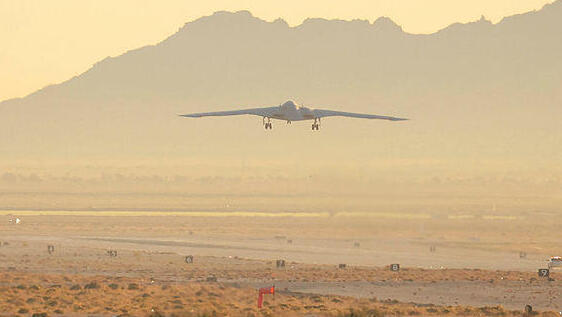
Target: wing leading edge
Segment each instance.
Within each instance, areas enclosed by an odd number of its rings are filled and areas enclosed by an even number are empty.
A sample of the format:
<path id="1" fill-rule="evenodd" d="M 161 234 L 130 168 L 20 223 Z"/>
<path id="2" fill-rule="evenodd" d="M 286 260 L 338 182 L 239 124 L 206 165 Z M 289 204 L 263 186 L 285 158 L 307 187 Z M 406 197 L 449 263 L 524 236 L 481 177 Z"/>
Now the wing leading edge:
<path id="1" fill-rule="evenodd" d="M 258 108 L 238 110 L 229 111 L 209 112 L 200 113 L 186 114 L 181 114 L 178 116 L 196 118 L 210 116 L 224 116 L 247 115 L 253 115 L 265 117 L 269 117 L 273 115 L 274 110 L 279 107 L 269 107 L 267 108 Z"/>
<path id="2" fill-rule="evenodd" d="M 379 119 L 393 121 L 404 121 L 410 119 L 387 116 L 376 115 L 356 113 L 328 110 L 314 109 L 313 113 L 315 117 L 320 118 L 334 116 L 350 117 L 354 118 L 375 119 Z"/>

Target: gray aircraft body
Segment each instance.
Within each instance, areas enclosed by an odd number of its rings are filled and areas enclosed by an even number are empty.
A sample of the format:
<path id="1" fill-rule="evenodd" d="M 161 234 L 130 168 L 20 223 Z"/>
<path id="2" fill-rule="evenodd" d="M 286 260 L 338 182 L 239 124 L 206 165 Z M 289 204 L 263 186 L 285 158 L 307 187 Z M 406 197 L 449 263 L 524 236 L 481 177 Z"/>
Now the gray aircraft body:
<path id="1" fill-rule="evenodd" d="M 298 105 L 290 100 L 278 106 L 227 111 L 211 112 L 187 114 L 183 114 L 179 116 L 186 117 L 195 118 L 211 116 L 224 116 L 247 115 L 262 116 L 265 129 L 272 129 L 271 119 L 276 119 L 285 121 L 290 124 L 292 121 L 315 120 L 312 124 L 312 130 L 319 130 L 321 118 L 336 116 L 369 119 L 377 119 L 393 121 L 403 121 L 409 119 L 386 116 L 336 111 L 330 110 L 314 109 Z"/>

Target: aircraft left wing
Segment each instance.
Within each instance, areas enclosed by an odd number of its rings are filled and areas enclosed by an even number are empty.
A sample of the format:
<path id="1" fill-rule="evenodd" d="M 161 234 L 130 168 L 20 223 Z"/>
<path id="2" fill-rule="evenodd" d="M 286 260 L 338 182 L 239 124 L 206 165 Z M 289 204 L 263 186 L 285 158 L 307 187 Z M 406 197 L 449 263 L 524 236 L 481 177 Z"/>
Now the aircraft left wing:
<path id="1" fill-rule="evenodd" d="M 279 107 L 267 107 L 265 108 L 258 108 L 238 110 L 229 111 L 209 112 L 199 113 L 185 114 L 181 114 L 178 116 L 196 118 L 210 116 L 224 116 L 247 115 L 253 115 L 265 117 L 272 117 L 275 112 Z"/>
<path id="2" fill-rule="evenodd" d="M 344 112 L 328 110 L 314 109 L 312 112 L 315 117 L 318 118 L 333 116 L 351 117 L 355 118 L 374 119 L 378 119 L 394 121 L 402 121 L 410 119 L 387 116 L 376 115 L 356 113 L 348 112 Z"/>

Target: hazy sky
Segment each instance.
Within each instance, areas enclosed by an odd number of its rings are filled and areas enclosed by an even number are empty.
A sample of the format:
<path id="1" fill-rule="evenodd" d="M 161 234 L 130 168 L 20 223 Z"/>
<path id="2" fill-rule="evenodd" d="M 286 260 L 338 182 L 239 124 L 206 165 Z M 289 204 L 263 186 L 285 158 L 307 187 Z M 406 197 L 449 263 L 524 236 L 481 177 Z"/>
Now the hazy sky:
<path id="1" fill-rule="evenodd" d="M 495 22 L 506 16 L 538 9 L 551 0 L 321 0 L 287 0 L 283 1 L 265 0 L 214 0 L 210 1 L 178 0 L 155 1 L 150 0 L 0 0 L 0 100 L 23 96 L 49 84 L 61 82 L 87 69 L 94 63 L 108 56 L 116 56 L 130 49 L 158 42 L 174 32 L 186 22 L 219 10 L 249 10 L 256 16 L 270 21 L 282 16 L 290 25 L 298 25 L 307 17 L 337 18 L 348 20 L 358 18 L 372 21 L 381 16 L 388 16 L 403 27 L 405 31 L 413 33 L 431 33 L 452 23 L 474 21 L 482 15 Z"/>

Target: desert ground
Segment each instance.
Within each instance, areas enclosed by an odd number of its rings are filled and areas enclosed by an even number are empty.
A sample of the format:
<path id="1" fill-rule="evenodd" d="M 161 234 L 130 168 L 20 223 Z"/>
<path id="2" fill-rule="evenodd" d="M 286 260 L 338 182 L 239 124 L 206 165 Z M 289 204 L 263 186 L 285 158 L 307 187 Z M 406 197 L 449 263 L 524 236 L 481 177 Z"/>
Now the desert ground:
<path id="1" fill-rule="evenodd" d="M 23 316 L 44 313 L 50 316 L 131 316 L 266 315 L 344 316 L 349 315 L 481 315 L 498 316 L 521 315 L 527 304 L 542 315 L 557 316 L 562 309 L 562 272 L 553 269 L 549 279 L 538 277 L 537 269 L 546 267 L 548 257 L 562 252 L 557 219 L 545 221 L 539 217 L 477 217 L 469 219 L 439 215 L 426 218 L 404 215 L 395 218 L 385 214 L 347 214 L 230 212 L 66 211 L 1 211 L 0 252 L 0 316 Z M 256 308 L 258 288 L 276 286 L 276 295 L 266 295 L 263 309 Z M 400 264 L 400 272 L 390 272 L 389 264 Z M 276 267 L 276 260 L 286 260 L 285 267 Z M 193 263 L 185 263 L 188 255 L 193 256 Z"/>

